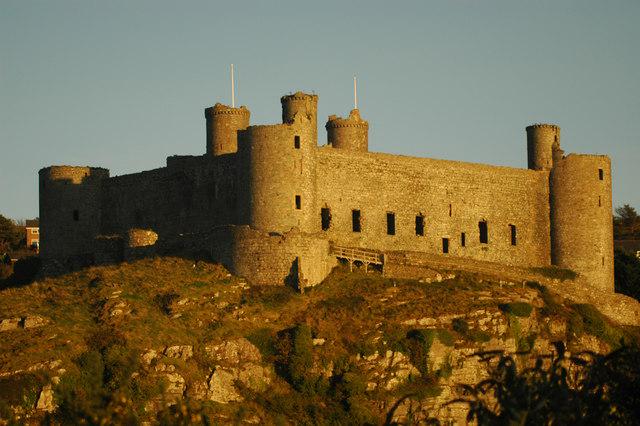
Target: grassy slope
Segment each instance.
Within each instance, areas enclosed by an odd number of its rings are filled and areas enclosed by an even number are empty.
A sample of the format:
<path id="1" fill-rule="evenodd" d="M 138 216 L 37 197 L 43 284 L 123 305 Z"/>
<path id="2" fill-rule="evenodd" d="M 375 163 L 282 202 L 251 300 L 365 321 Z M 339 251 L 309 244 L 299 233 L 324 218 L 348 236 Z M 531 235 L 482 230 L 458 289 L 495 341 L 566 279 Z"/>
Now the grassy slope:
<path id="1" fill-rule="evenodd" d="M 405 320 L 449 314 L 464 314 L 478 309 L 529 298 L 534 290 L 520 285 L 503 286 L 477 276 L 465 274 L 440 283 L 426 284 L 413 280 L 386 279 L 377 274 L 351 273 L 338 269 L 321 285 L 301 296 L 286 287 L 250 287 L 241 279 L 230 275 L 221 266 L 175 258 L 159 258 L 90 269 L 0 292 L 0 318 L 40 315 L 52 321 L 44 327 L 2 333 L 0 341 L 0 372 L 25 369 L 39 362 L 61 359 L 64 365 L 72 365 L 74 360 L 93 346 L 100 335 L 115 330 L 124 335 L 127 347 L 138 352 L 173 345 L 193 345 L 195 354 L 202 353 L 203 345 L 237 336 L 249 337 L 265 353 L 267 361 L 274 361 L 272 348 L 276 332 L 301 323 L 307 323 L 316 335 L 327 340 L 326 344 L 314 350 L 318 358 L 326 362 L 359 352 L 383 351 L 402 339 L 412 327 L 401 324 Z M 573 311 L 562 303 L 554 303 L 553 308 L 540 311 L 541 315 L 570 317 Z M 206 375 L 206 365 L 192 366 L 193 377 Z M 114 316 L 109 315 L 120 301 L 126 304 L 120 308 L 131 313 Z M 109 298 L 119 291 L 119 298 Z M 463 336 L 453 333 L 459 341 Z"/>

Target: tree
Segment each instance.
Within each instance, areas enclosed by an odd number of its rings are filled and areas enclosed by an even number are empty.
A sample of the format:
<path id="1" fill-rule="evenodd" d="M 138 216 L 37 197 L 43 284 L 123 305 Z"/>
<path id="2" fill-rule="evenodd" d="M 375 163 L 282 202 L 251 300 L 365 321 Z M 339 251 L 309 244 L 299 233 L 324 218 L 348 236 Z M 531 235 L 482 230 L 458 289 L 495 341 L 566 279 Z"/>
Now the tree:
<path id="1" fill-rule="evenodd" d="M 474 386 L 463 386 L 465 397 L 455 401 L 467 403 L 470 410 L 467 419 L 480 425 L 557 425 L 572 424 L 581 425 L 602 424 L 633 425 L 640 416 L 640 393 L 636 392 L 640 381 L 640 353 L 637 348 L 624 347 L 605 356 L 586 352 L 575 356 L 567 356 L 563 344 L 559 341 L 556 345 L 557 355 L 551 359 L 539 358 L 533 367 L 519 370 L 513 357 L 503 355 L 491 371 L 490 378 Z"/>
<path id="2" fill-rule="evenodd" d="M 640 259 L 621 250 L 616 250 L 614 257 L 615 291 L 627 295 L 636 299 L 636 300 L 640 300 Z"/>
<path id="3" fill-rule="evenodd" d="M 616 239 L 629 238 L 640 238 L 640 217 L 635 209 L 626 203 L 625 205 L 615 208 L 614 223 L 614 231 Z"/>
<path id="4" fill-rule="evenodd" d="M 19 244 L 22 239 L 22 236 L 15 224 L 12 220 L 7 218 L 0 214 L 0 254 L 14 248 L 17 248 Z"/>

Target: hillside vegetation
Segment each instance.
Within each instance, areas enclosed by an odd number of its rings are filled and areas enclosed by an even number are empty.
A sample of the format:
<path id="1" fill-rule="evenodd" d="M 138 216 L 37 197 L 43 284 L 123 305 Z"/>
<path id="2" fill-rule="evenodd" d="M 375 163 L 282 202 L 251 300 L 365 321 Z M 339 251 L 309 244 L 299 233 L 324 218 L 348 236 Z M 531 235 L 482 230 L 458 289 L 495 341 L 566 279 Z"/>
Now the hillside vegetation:
<path id="1" fill-rule="evenodd" d="M 500 351 L 517 356 L 520 366 L 534 365 L 535 355 L 553 353 L 555 341 L 563 341 L 572 353 L 590 350 L 602 354 L 636 340 L 636 329 L 616 326 L 590 305 L 569 303 L 535 282 L 517 283 L 452 271 L 442 271 L 435 281 L 389 279 L 377 273 L 350 272 L 337 268 L 324 283 L 301 295 L 286 287 L 254 287 L 218 265 L 175 258 L 154 258 L 112 266 L 96 267 L 0 291 L 0 418 L 37 422 L 49 419 L 65 424 L 136 423 L 147 421 L 171 424 L 210 422 L 265 424 L 352 424 L 421 421 L 434 417 L 444 420 L 465 419 L 469 404 L 449 402 L 463 395 L 459 383 L 473 385 L 490 376 L 491 366 L 474 353 Z"/>

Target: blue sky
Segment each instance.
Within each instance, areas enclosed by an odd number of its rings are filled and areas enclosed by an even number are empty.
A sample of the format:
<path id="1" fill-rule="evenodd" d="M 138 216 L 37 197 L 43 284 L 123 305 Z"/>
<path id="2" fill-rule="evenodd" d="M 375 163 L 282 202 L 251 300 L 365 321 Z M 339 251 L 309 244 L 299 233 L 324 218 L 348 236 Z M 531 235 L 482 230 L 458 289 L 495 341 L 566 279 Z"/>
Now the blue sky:
<path id="1" fill-rule="evenodd" d="M 95 165 L 109 168 L 114 176 L 163 166 L 167 155 L 205 153 L 204 108 L 218 102 L 230 103 L 228 68 L 234 62 L 237 70 L 237 101 L 252 110 L 252 123 L 280 122 L 280 95 L 299 89 L 319 93 L 319 126 L 330 114 L 346 115 L 352 106 L 352 75 L 358 74 L 360 112 L 370 123 L 370 150 L 526 168 L 525 126 L 537 122 L 558 123 L 562 129 L 561 145 L 567 152 L 600 153 L 612 156 L 615 205 L 627 203 L 640 208 L 639 179 L 640 137 L 640 1 L 455 0 L 441 1 L 182 1 L 0 0 L 0 213 L 13 218 L 30 218 L 38 215 L 37 170 L 51 164 Z M 325 143 L 327 135 L 320 126 L 320 144 Z"/>

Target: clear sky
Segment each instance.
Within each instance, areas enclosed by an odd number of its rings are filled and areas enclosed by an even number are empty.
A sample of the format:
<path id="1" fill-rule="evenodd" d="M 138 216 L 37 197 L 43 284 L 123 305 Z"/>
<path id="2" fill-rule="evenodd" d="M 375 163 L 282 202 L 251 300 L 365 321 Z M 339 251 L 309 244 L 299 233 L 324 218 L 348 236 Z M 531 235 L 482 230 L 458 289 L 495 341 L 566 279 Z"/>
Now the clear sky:
<path id="1" fill-rule="evenodd" d="M 347 115 L 352 106 L 352 75 L 358 74 L 360 112 L 370 123 L 370 150 L 375 151 L 522 167 L 526 167 L 526 126 L 536 122 L 556 123 L 562 127 L 561 146 L 568 152 L 610 154 L 613 165 L 614 206 L 627 203 L 640 208 L 640 0 L 551 0 L 331 1 L 182 1 L 0 0 L 0 213 L 16 219 L 38 216 L 37 170 L 51 164 L 92 165 L 110 168 L 112 176 L 164 166 L 167 155 L 205 153 L 204 108 L 217 102 L 230 103 L 229 63 L 237 68 L 237 101 L 252 110 L 252 123 L 272 123 L 281 121 L 279 96 L 297 89 L 319 93 L 320 144 L 327 142 L 323 124 L 329 114 Z"/>

